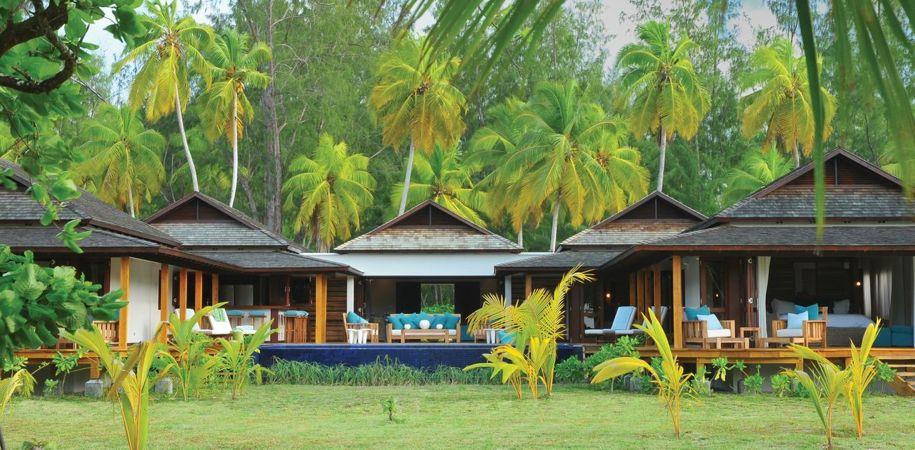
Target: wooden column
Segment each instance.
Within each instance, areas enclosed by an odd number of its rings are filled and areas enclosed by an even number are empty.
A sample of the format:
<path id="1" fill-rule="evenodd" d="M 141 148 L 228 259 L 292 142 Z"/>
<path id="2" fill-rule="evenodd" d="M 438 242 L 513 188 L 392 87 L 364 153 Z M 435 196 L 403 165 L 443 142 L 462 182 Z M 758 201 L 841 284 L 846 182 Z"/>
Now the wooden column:
<path id="1" fill-rule="evenodd" d="M 636 301 L 637 305 L 637 317 L 644 311 L 645 301 L 644 296 L 645 298 L 645 281 L 644 277 L 645 273 L 642 271 L 637 272 L 637 297 Z"/>
<path id="2" fill-rule="evenodd" d="M 655 312 L 656 314 L 660 314 L 661 302 L 661 271 L 660 264 L 658 264 L 653 267 L 653 301 Z M 662 318 L 658 317 L 659 321 Z"/>
<path id="3" fill-rule="evenodd" d="M 629 277 L 629 306 L 636 306 L 636 273 L 631 273 Z"/>
<path id="4" fill-rule="evenodd" d="M 674 348 L 683 348 L 683 335 L 682 331 L 683 311 L 682 273 L 682 263 L 680 254 L 672 256 L 672 304 L 673 332 L 674 336 L 673 340 Z"/>
<path id="5" fill-rule="evenodd" d="M 188 276 L 187 269 L 181 268 L 179 271 L 179 291 L 178 295 L 179 303 L 179 318 L 182 320 L 186 320 L 187 316 L 187 298 Z"/>
<path id="6" fill-rule="evenodd" d="M 119 260 L 119 272 L 120 288 L 123 292 L 121 300 L 128 303 L 120 310 L 118 324 L 118 348 L 122 350 L 127 349 L 128 317 L 128 313 L 130 292 L 130 257 L 121 257 Z"/>
<path id="7" fill-rule="evenodd" d="M 532 288 L 532 276 L 529 274 L 525 274 L 524 283 L 525 281 L 524 287 L 525 285 L 525 297 L 529 297 L 531 294 L 533 289 Z"/>
<path id="8" fill-rule="evenodd" d="M 291 277 L 287 275 L 284 279 L 284 305 L 288 307 L 291 306 Z"/>
<path id="9" fill-rule="evenodd" d="M 201 311 L 203 307 L 203 286 L 204 280 L 202 271 L 195 271 L 195 278 L 194 301 L 194 309 L 195 313 Z M 201 316 L 200 321 L 202 325 L 203 319 Z"/>
<path id="10" fill-rule="evenodd" d="M 211 304 L 214 305 L 219 303 L 219 273 L 211 273 Z"/>
<path id="11" fill-rule="evenodd" d="M 315 282 L 315 333 L 315 343 L 326 343 L 327 310 L 327 279 L 325 274 L 317 274 Z"/>
<path id="12" fill-rule="evenodd" d="M 159 296 L 160 322 L 167 322 L 169 314 L 168 312 L 170 292 L 170 272 L 168 264 L 161 264 L 159 282 Z"/>

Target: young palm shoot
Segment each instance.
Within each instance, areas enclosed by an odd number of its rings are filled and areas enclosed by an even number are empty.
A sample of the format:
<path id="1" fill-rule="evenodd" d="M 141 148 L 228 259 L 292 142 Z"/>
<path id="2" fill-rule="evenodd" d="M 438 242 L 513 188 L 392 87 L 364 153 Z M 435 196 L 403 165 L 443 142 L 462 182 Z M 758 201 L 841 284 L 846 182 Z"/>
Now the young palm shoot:
<path id="1" fill-rule="evenodd" d="M 881 323 L 879 319 L 875 323 L 869 324 L 865 332 L 859 349 L 851 342 L 851 358 L 846 366 L 849 376 L 846 394 L 856 426 L 857 437 L 861 438 L 864 434 L 864 412 L 863 397 L 868 387 L 878 373 L 879 360 L 870 357 L 870 351 L 877 337 Z"/>
<path id="2" fill-rule="evenodd" d="M 19 394 L 26 397 L 32 396 L 36 382 L 31 373 L 26 369 L 20 369 L 12 374 L 11 376 L 4 379 L 0 379 L 0 420 L 4 417 L 7 409 L 14 395 Z M 0 428 L 0 447 L 5 449 L 6 447 L 2 432 Z"/>
<path id="3" fill-rule="evenodd" d="M 791 345 L 791 349 L 800 357 L 814 362 L 813 368 L 810 373 L 800 369 L 792 370 L 785 370 L 784 374 L 795 379 L 806 389 L 820 419 L 826 435 L 828 449 L 832 447 L 833 416 L 835 405 L 848 388 L 850 372 L 846 370 L 842 370 L 836 365 L 814 351 L 807 347 L 798 345 Z"/>
<path id="4" fill-rule="evenodd" d="M 244 336 L 240 333 L 235 333 L 232 339 L 218 338 L 217 341 L 222 349 L 220 353 L 222 368 L 225 377 L 232 390 L 232 399 L 235 400 L 245 389 L 253 373 L 262 371 L 262 367 L 254 363 L 254 354 L 259 352 L 259 347 L 277 330 L 270 328 L 274 321 L 270 320 L 264 324 L 251 336 Z"/>
<path id="5" fill-rule="evenodd" d="M 683 368 L 678 362 L 670 347 L 667 337 L 662 325 L 655 315 L 653 310 L 649 310 L 649 315 L 646 319 L 648 325 L 636 325 L 637 328 L 643 330 L 656 345 L 661 358 L 661 364 L 659 369 L 655 369 L 652 365 L 642 359 L 631 357 L 619 357 L 603 362 L 594 368 L 595 375 L 590 382 L 594 385 L 613 378 L 639 370 L 648 371 L 658 389 L 658 397 L 667 409 L 674 429 L 675 435 L 679 438 L 681 434 L 681 409 L 684 398 L 694 397 L 695 393 L 693 385 L 690 381 L 692 374 L 685 374 Z"/>
<path id="6" fill-rule="evenodd" d="M 158 342 L 158 337 L 163 328 L 158 329 L 154 339 L 136 344 L 129 349 L 126 360 L 122 359 L 114 353 L 96 326 L 91 330 L 81 329 L 71 334 L 65 332 L 64 337 L 96 355 L 101 366 L 113 381 L 108 396 L 112 399 L 116 399 L 119 405 L 128 448 L 132 450 L 144 449 L 148 447 L 149 401 L 149 389 L 170 371 L 170 367 L 163 368 L 156 377 L 149 376 L 154 359 L 162 352 L 162 344 Z"/>
<path id="7" fill-rule="evenodd" d="M 215 309 L 221 307 L 226 303 L 219 303 L 215 305 L 203 308 L 190 317 L 182 321 L 177 313 L 172 313 L 169 318 L 168 326 L 171 336 L 168 346 L 169 351 L 163 354 L 171 363 L 171 372 L 177 381 L 178 388 L 184 400 L 188 400 L 190 396 L 197 396 L 205 383 L 214 373 L 219 363 L 219 359 L 210 355 L 207 350 L 212 342 L 210 338 L 194 329 L 196 324 L 204 317 Z"/>

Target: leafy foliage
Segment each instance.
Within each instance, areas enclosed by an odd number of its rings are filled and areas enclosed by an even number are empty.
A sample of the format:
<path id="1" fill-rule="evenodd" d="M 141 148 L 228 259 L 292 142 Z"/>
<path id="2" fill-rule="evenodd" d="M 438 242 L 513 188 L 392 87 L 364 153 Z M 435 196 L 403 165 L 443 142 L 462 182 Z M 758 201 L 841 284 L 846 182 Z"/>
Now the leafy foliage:
<path id="1" fill-rule="evenodd" d="M 122 292 L 117 290 L 99 297 L 97 293 L 101 286 L 93 284 L 77 274 L 75 268 L 66 266 L 42 267 L 35 263 L 34 256 L 30 251 L 20 255 L 15 254 L 7 247 L 1 247 L 0 252 L 0 334 L 0 360 L 7 360 L 13 357 L 13 352 L 21 349 L 56 345 L 62 329 L 72 333 L 81 328 L 88 328 L 93 320 L 112 320 L 126 303 L 119 301 Z"/>
<path id="2" fill-rule="evenodd" d="M 276 330 L 270 328 L 272 319 L 257 329 L 253 335 L 245 336 L 239 332 L 235 333 L 231 339 L 218 338 L 217 342 L 221 348 L 219 353 L 221 374 L 231 388 L 233 400 L 242 394 L 253 375 L 260 375 L 264 369 L 258 364 L 254 364 L 254 354 L 259 352 L 259 346 L 265 342 Z"/>
<path id="3" fill-rule="evenodd" d="M 276 359 L 271 366 L 267 379 L 270 383 L 314 385 L 377 386 L 408 386 L 445 384 L 449 385 L 462 384 L 489 384 L 489 376 L 477 371 L 465 372 L 458 368 L 446 366 L 439 366 L 430 370 L 418 369 L 386 358 L 377 360 L 373 363 L 356 366 L 328 366 L 310 362 L 294 361 Z"/>
<path id="4" fill-rule="evenodd" d="M 219 303 L 194 312 L 191 317 L 181 320 L 178 314 L 174 312 L 170 315 L 167 327 L 170 334 L 168 345 L 168 351 L 161 353 L 171 369 L 171 373 L 177 381 L 178 390 L 186 402 L 191 397 L 198 397 L 201 390 L 216 372 L 220 363 L 220 359 L 210 354 L 209 350 L 213 340 L 194 328 L 206 315 L 211 313 L 214 309 L 222 307 L 225 303 Z"/>
<path id="5" fill-rule="evenodd" d="M 477 212 L 483 210 L 487 195 L 474 187 L 468 167 L 463 163 L 455 149 L 444 149 L 440 147 L 436 147 L 428 156 L 421 154 L 417 155 L 414 164 L 415 172 L 409 186 L 409 191 L 407 195 L 407 207 L 415 205 L 427 200 L 432 200 L 468 220 L 481 225 L 484 223 L 482 216 Z M 392 206 L 395 210 L 403 194 L 403 183 L 397 183 L 391 193 Z"/>

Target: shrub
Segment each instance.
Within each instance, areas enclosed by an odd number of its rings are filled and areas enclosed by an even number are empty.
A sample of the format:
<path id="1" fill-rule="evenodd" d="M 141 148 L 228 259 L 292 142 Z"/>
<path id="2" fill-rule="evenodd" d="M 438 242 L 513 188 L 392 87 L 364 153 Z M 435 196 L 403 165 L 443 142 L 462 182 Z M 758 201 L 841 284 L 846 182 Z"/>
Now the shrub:
<path id="1" fill-rule="evenodd" d="M 784 397 L 792 395 L 793 391 L 791 379 L 787 375 L 781 374 L 777 374 L 770 377 L 770 382 L 773 392 L 779 397 Z"/>
<path id="2" fill-rule="evenodd" d="M 440 366 L 432 370 L 422 370 L 386 358 L 377 360 L 373 363 L 356 366 L 347 366 L 341 365 L 329 366 L 316 363 L 276 359 L 271 367 L 271 373 L 267 376 L 270 383 L 284 384 L 365 386 L 394 386 L 448 384 L 493 384 L 488 374 L 482 371 L 465 372 L 458 367 Z"/>
<path id="3" fill-rule="evenodd" d="M 557 381 L 561 383 L 583 383 L 587 382 L 587 377 L 590 370 L 585 366 L 585 362 L 578 358 L 579 357 L 572 356 L 556 365 L 555 372 Z"/>
<path id="4" fill-rule="evenodd" d="M 756 367 L 756 371 L 754 374 L 746 376 L 744 380 L 744 386 L 747 392 L 753 394 L 757 394 L 761 393 L 764 380 L 760 373 L 760 367 L 758 364 Z"/>
<path id="5" fill-rule="evenodd" d="M 623 336 L 618 338 L 615 342 L 606 344 L 601 347 L 599 351 L 586 358 L 583 365 L 586 375 L 590 375 L 593 371 L 595 367 L 604 362 L 619 357 L 626 357 L 639 358 L 640 356 L 636 348 L 644 344 L 644 336 Z M 621 378 L 615 378 L 595 385 L 596 387 L 613 389 L 621 386 L 626 381 Z"/>

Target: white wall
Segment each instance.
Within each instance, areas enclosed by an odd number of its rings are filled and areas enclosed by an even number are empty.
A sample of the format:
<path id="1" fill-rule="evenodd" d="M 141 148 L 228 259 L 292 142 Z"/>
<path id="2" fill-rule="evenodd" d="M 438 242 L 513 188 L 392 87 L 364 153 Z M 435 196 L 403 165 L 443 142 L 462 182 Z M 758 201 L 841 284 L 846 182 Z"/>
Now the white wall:
<path id="1" fill-rule="evenodd" d="M 494 266 L 543 254 L 544 253 L 483 253 L 479 252 L 453 253 L 392 253 L 348 253 L 344 254 L 326 253 L 317 254 L 311 253 L 305 255 L 348 265 L 362 272 L 365 277 L 491 277 L 495 274 Z"/>
<path id="2" fill-rule="evenodd" d="M 701 302 L 700 295 L 700 270 L 698 257 L 682 257 L 685 275 L 684 307 L 699 307 Z"/>
<path id="3" fill-rule="evenodd" d="M 133 343 L 153 338 L 158 324 L 160 315 L 158 305 L 160 263 L 153 262 L 135 258 L 130 258 L 130 285 L 128 314 L 128 327 L 127 343 Z M 120 258 L 112 258 L 110 268 L 110 284 L 111 290 L 120 289 Z"/>

